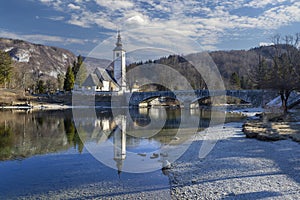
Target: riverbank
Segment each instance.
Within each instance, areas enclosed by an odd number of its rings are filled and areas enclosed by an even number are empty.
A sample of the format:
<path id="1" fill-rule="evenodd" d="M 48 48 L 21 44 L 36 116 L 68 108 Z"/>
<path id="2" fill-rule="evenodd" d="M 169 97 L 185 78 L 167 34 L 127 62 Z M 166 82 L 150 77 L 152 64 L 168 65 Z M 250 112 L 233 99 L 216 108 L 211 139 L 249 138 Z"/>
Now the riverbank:
<path id="1" fill-rule="evenodd" d="M 37 109 L 41 110 L 42 109 L 46 109 L 57 110 L 70 108 L 70 106 L 72 103 L 72 99 L 71 94 L 67 93 L 63 94 L 52 94 L 54 95 L 41 94 L 33 95 L 29 93 L 22 90 L 14 89 L 6 89 L 0 88 L 0 109 L 13 109 L 18 110 Z"/>
<path id="2" fill-rule="evenodd" d="M 265 112 L 258 118 L 247 121 L 243 126 L 243 131 L 248 138 L 255 138 L 259 140 L 268 141 L 275 141 L 280 140 L 291 139 L 296 142 L 300 142 L 300 122 L 299 124 L 300 117 L 300 113 L 299 109 L 293 109 L 286 114 L 282 114 L 282 112 L 273 112 L 269 113 Z"/>
<path id="3" fill-rule="evenodd" d="M 299 167 L 300 153 L 300 148 L 298 143 L 289 140 L 285 140 L 274 142 L 265 142 L 246 138 L 242 130 L 242 123 L 231 123 L 225 125 L 223 129 L 215 128 L 223 135 L 223 139 L 219 140 L 211 152 L 203 159 L 198 158 L 199 151 L 202 143 L 201 133 L 182 157 L 173 164 L 170 171 L 171 195 L 173 199 L 271 199 L 297 199 L 300 195 L 300 171 Z"/>

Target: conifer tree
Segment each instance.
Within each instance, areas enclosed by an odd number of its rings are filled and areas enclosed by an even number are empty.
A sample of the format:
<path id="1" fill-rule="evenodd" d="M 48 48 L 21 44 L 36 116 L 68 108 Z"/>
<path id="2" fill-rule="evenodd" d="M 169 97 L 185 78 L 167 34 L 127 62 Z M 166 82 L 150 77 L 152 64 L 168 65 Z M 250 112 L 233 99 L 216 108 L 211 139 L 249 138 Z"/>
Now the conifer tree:
<path id="1" fill-rule="evenodd" d="M 75 80 L 73 72 L 71 66 L 69 66 L 66 73 L 64 83 L 64 90 L 67 91 L 71 91 L 73 89 Z"/>
<path id="2" fill-rule="evenodd" d="M 83 58 L 80 54 L 77 58 L 77 62 L 75 61 L 74 61 L 72 70 L 75 78 L 76 78 L 78 73 L 80 69 L 83 64 Z"/>
<path id="3" fill-rule="evenodd" d="M 239 75 L 235 72 L 233 73 L 232 74 L 230 79 L 230 83 L 234 90 L 235 89 L 240 89 L 241 87 L 241 83 Z"/>
<path id="4" fill-rule="evenodd" d="M 0 84 L 4 84 L 4 85 L 6 89 L 6 85 L 8 81 L 9 83 L 12 73 L 12 60 L 8 53 L 4 52 L 0 50 Z"/>

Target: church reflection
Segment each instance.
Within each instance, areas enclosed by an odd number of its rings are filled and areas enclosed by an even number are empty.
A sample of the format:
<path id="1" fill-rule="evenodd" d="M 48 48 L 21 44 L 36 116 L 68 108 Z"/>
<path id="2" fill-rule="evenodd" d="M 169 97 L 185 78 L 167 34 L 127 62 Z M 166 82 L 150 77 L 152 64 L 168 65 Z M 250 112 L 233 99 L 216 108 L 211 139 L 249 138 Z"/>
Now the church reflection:
<path id="1" fill-rule="evenodd" d="M 120 174 L 128 157 L 127 153 L 133 154 L 143 160 L 151 160 L 161 163 L 161 168 L 163 167 L 163 163 L 168 162 L 168 158 L 169 152 L 160 151 L 160 149 L 167 145 L 175 146 L 185 142 L 187 140 L 199 129 L 199 114 L 191 111 L 186 112 L 180 109 L 175 109 L 165 110 L 165 108 L 143 108 L 141 109 L 137 108 L 135 109 L 126 109 L 114 110 L 114 113 L 99 111 L 96 112 L 98 118 L 93 118 L 92 116 L 88 116 L 87 112 L 81 113 L 81 117 L 77 118 L 76 126 L 79 130 L 79 134 L 85 143 L 94 143 L 99 146 L 103 144 L 104 146 L 110 143 L 113 153 L 113 158 L 109 158 L 115 162 L 114 166 Z M 192 129 L 194 130 L 178 137 L 178 127 Z M 186 123 L 182 126 L 181 122 Z M 205 121 L 209 122 L 209 118 Z M 104 157 L 108 155 L 100 155 Z"/>
<path id="2" fill-rule="evenodd" d="M 120 124 L 122 128 L 118 127 L 113 131 L 113 139 L 114 153 L 114 157 L 113 159 L 115 160 L 117 169 L 118 169 L 118 174 L 120 174 L 122 169 L 123 163 L 126 157 L 126 121 L 125 116 L 122 116 L 120 120 L 122 121 L 118 124 Z"/>
<path id="3" fill-rule="evenodd" d="M 189 110 L 156 108 L 122 109 L 113 112 L 110 110 L 93 110 L 83 109 L 79 110 L 80 115 L 75 118 L 72 110 L 56 111 L 24 112 L 4 111 L 0 112 L 0 161 L 27 158 L 36 155 L 69 150 L 74 149 L 79 153 L 83 152 L 85 147 L 89 144 L 102 145 L 110 144 L 111 149 L 104 156 L 111 160 L 112 164 L 120 173 L 130 160 L 132 155 L 136 156 L 136 159 L 141 161 L 150 160 L 162 163 L 169 159 L 169 152 L 160 151 L 167 145 L 174 146 L 181 144 L 190 139 L 191 134 L 195 134 L 189 129 L 198 130 L 209 126 L 210 121 L 211 111 L 203 110 Z M 183 135 L 178 135 L 179 128 L 186 130 Z"/>

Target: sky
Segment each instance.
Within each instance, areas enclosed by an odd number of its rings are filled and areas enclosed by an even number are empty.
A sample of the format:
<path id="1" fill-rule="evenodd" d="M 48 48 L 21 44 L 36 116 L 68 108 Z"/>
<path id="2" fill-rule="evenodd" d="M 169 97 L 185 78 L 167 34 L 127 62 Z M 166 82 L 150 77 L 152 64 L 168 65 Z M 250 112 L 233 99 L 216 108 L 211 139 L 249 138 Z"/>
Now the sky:
<path id="1" fill-rule="evenodd" d="M 270 43 L 270 38 L 276 34 L 287 35 L 300 32 L 300 0 L 164 0 L 160 1 L 156 0 L 10 0 L 1 2 L 0 11 L 0 37 L 21 39 L 36 43 L 60 47 L 68 49 L 77 55 L 92 55 L 95 50 L 102 52 L 96 55 L 109 58 L 116 41 L 117 31 L 120 29 L 125 49 L 135 52 L 139 49 L 163 49 L 162 51 L 174 52 L 184 54 L 200 50 L 211 51 L 216 50 L 249 49 L 264 44 Z"/>

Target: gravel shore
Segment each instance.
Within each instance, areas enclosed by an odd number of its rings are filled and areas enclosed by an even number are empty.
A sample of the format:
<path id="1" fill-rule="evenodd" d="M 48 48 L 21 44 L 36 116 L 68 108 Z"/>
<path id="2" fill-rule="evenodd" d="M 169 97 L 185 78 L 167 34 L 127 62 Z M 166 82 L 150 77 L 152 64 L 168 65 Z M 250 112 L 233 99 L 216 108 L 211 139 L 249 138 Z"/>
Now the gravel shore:
<path id="1" fill-rule="evenodd" d="M 39 194 L 22 196 L 18 199 L 300 199 L 300 148 L 299 144 L 290 140 L 285 140 L 273 142 L 265 142 L 246 138 L 242 131 L 242 123 L 229 123 L 215 129 L 222 137 L 217 143 L 211 152 L 205 157 L 201 159 L 198 157 L 203 138 L 200 132 L 196 139 L 182 157 L 173 164 L 171 169 L 166 171 L 169 177 L 171 186 L 171 191 L 168 183 L 163 183 L 144 186 L 136 182 L 136 180 L 129 177 L 127 178 L 122 175 L 120 181 L 112 181 L 87 184 L 72 188 L 59 190 L 50 191 Z M 94 174 L 98 174 L 101 180 L 102 175 L 100 171 Z"/>
<path id="2" fill-rule="evenodd" d="M 300 148 L 299 144 L 290 140 L 286 140 L 274 142 L 265 142 L 254 139 L 247 139 L 242 132 L 242 123 L 229 123 L 222 129 L 223 139 L 219 140 L 213 150 L 203 159 L 198 159 L 198 154 L 202 141 L 199 133 L 199 138 L 191 145 L 189 149 L 172 167 L 170 171 L 171 193 L 172 199 L 300 199 Z"/>

